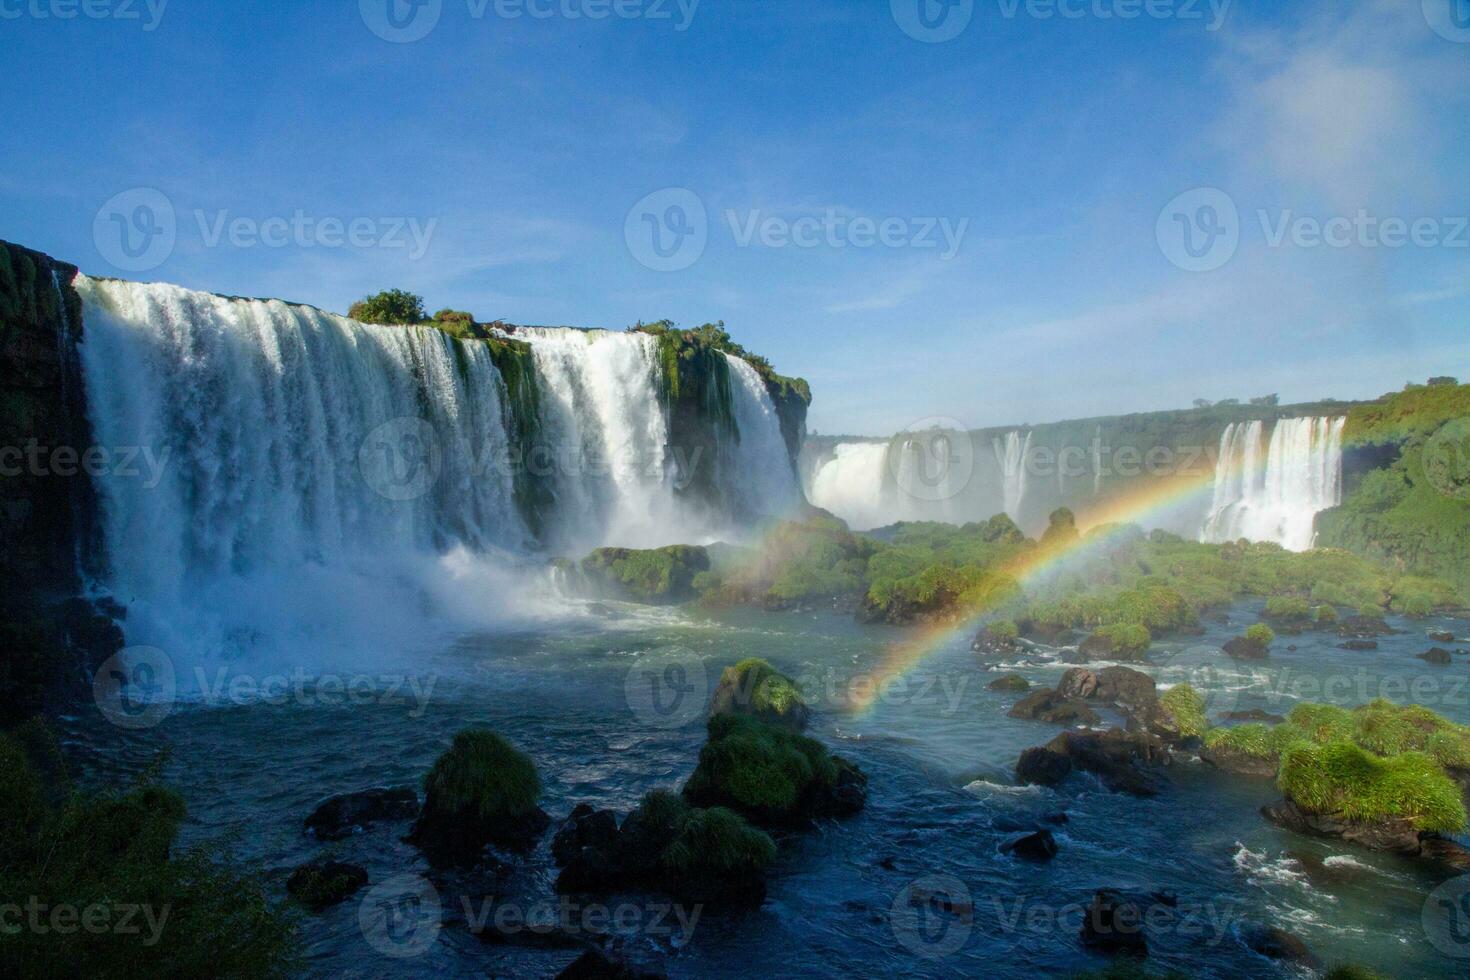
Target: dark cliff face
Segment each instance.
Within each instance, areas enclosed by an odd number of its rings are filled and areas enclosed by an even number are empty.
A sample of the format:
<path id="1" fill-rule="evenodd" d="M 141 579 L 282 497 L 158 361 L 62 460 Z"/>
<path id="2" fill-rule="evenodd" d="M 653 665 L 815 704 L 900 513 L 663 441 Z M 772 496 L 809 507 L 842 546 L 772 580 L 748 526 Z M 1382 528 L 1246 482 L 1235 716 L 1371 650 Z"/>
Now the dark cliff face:
<path id="1" fill-rule="evenodd" d="M 11 590 L 60 596 L 78 591 L 82 576 L 94 571 L 99 558 L 96 492 L 85 465 L 85 453 L 94 445 L 85 411 L 85 395 L 77 348 L 82 328 L 81 302 L 71 283 L 78 269 L 37 252 L 0 241 L 0 582 Z"/>
<path id="2" fill-rule="evenodd" d="M 112 617 L 123 612 L 109 603 L 106 612 L 78 596 L 85 580 L 95 577 L 102 559 L 96 490 L 87 469 L 87 450 L 93 447 L 77 347 L 82 328 L 81 301 L 71 284 L 78 270 L 38 252 L 0 241 L 0 726 L 83 696 L 93 669 L 123 645 L 122 634 Z"/>

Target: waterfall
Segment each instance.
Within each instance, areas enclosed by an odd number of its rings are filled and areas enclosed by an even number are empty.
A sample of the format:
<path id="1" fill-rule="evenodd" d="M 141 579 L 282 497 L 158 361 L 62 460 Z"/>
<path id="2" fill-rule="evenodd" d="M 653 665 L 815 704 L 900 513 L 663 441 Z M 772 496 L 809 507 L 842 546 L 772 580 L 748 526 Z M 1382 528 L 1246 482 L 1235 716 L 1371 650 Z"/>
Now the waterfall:
<path id="1" fill-rule="evenodd" d="M 992 448 L 1002 472 L 1003 480 L 1003 510 L 1013 520 L 1020 525 L 1027 486 L 1027 462 L 1030 456 L 1033 433 L 1028 432 L 1023 436 L 1018 430 L 1007 434 L 1003 442 L 998 438 L 992 438 Z"/>
<path id="2" fill-rule="evenodd" d="M 108 563 L 100 584 L 129 606 L 128 641 L 210 654 L 277 654 L 281 664 L 320 663 L 328 650 L 359 666 L 368 654 L 437 643 L 430 633 L 535 619 L 555 610 L 540 575 L 524 574 L 551 547 L 573 556 L 605 543 L 636 547 L 705 542 L 736 530 L 730 514 L 681 498 L 674 484 L 655 339 L 643 333 L 521 328 L 515 336 L 529 344 L 537 397 L 514 408 L 489 344 L 457 341 L 435 328 L 370 326 L 304 306 L 77 276 L 85 320 L 81 356 L 96 442 L 120 462 L 97 476 Z M 795 492 L 794 474 L 770 397 L 749 365 L 732 360 L 736 391 L 730 408 L 742 433 L 734 463 L 721 477 L 720 496 L 769 509 Z M 548 498 L 538 539 L 525 521 L 516 491 L 529 472 Z M 511 432 L 532 434 L 518 445 Z"/>
<path id="3" fill-rule="evenodd" d="M 784 515 L 800 502 L 800 493 L 795 472 L 790 462 L 775 405 L 761 375 L 742 358 L 726 354 L 732 380 L 731 391 L 733 414 L 739 438 L 734 445 L 725 447 L 721 483 L 730 490 L 737 512 L 746 515 Z"/>
<path id="4" fill-rule="evenodd" d="M 1244 537 L 1254 541 L 1271 541 L 1298 552 L 1313 546 L 1315 514 L 1341 503 L 1341 446 L 1345 417 L 1280 419 L 1276 424 L 1266 445 L 1262 421 L 1231 424 L 1221 436 L 1211 507 L 1200 540 L 1220 543 Z"/>
<path id="5" fill-rule="evenodd" d="M 892 492 L 886 492 L 889 444 L 885 442 L 849 442 L 835 444 L 832 457 L 819 463 L 812 475 L 806 495 L 813 505 L 827 510 L 850 524 L 856 530 L 867 530 L 900 520 Z"/>

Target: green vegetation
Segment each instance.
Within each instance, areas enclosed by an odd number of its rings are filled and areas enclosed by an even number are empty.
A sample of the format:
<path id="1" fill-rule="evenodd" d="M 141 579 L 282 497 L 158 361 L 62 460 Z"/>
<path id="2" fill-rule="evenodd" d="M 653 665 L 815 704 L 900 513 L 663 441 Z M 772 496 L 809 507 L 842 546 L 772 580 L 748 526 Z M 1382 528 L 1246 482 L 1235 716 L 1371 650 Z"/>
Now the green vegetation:
<path id="1" fill-rule="evenodd" d="M 398 289 L 390 289 L 368 296 L 350 306 L 347 316 L 362 323 L 393 325 L 406 325 L 417 324 L 428 320 L 421 296 Z"/>
<path id="2" fill-rule="evenodd" d="M 1209 725 L 1205 710 L 1205 701 L 1192 686 L 1186 683 L 1177 685 L 1166 691 L 1160 698 L 1160 703 L 1173 717 L 1181 735 L 1188 737 L 1199 737 L 1204 736 Z"/>
<path id="3" fill-rule="evenodd" d="M 1344 435 L 1346 450 L 1391 459 L 1348 483 L 1342 505 L 1318 515 L 1318 540 L 1322 545 L 1345 548 L 1396 567 L 1444 577 L 1454 583 L 1462 595 L 1470 591 L 1470 494 L 1453 493 L 1463 475 L 1463 437 L 1449 427 L 1470 416 L 1470 385 L 1439 384 L 1412 388 L 1350 409 Z"/>
<path id="4" fill-rule="evenodd" d="M 482 824 L 522 816 L 535 810 L 541 791 L 541 783 L 532 760 L 494 732 L 481 729 L 469 729 L 456 734 L 450 749 L 438 758 L 425 779 L 424 817 L 430 820 L 472 820 Z"/>
<path id="5" fill-rule="evenodd" d="M 776 846 L 767 834 L 749 825 L 743 817 L 728 808 L 714 807 L 706 809 L 690 809 L 679 824 L 676 832 L 660 860 L 665 867 L 675 871 L 717 879 L 723 876 L 763 873 L 776 856 Z"/>
<path id="6" fill-rule="evenodd" d="M 1267 618 L 1289 623 L 1305 621 L 1311 617 L 1312 609 L 1307 599 L 1299 596 L 1274 596 L 1268 599 L 1265 608 L 1265 614 Z"/>
<path id="7" fill-rule="evenodd" d="M 1246 628 L 1244 635 L 1246 639 L 1263 647 L 1269 647 L 1276 637 L 1275 632 L 1266 624 L 1256 623 Z"/>
<path id="8" fill-rule="evenodd" d="M 653 604 L 683 601 L 695 596 L 694 582 L 696 575 L 710 570 L 710 559 L 706 549 L 696 546 L 675 545 L 653 550 L 639 550 L 620 548 L 603 548 L 595 550 L 581 561 L 581 570 L 590 582 L 616 597 Z"/>
<path id="9" fill-rule="evenodd" d="M 1013 620 L 997 620 L 987 625 L 987 631 L 991 637 L 997 641 L 1005 643 L 1014 642 L 1020 635 L 1019 627 Z"/>
<path id="10" fill-rule="evenodd" d="M 750 715 L 772 724 L 781 725 L 798 730 L 806 725 L 808 709 L 800 688 L 765 659 L 748 658 L 724 670 L 711 703 L 711 715 L 726 713 Z"/>
<path id="11" fill-rule="evenodd" d="M 1147 627 L 1132 623 L 1116 623 L 1096 628 L 1088 639 L 1116 656 L 1133 658 L 1144 654 L 1152 643 L 1152 637 Z"/>
<path id="12" fill-rule="evenodd" d="M 1371 821 L 1387 817 L 1407 819 L 1418 830 L 1452 833 L 1463 829 L 1467 815 L 1458 787 L 1429 755 L 1411 751 L 1389 758 L 1378 757 L 1349 741 L 1335 741 L 1322 745 L 1300 742 L 1287 747 L 1282 754 L 1278 784 L 1288 798 L 1307 811 L 1357 821 Z"/>
<path id="13" fill-rule="evenodd" d="M 29 723 L 0 738 L 0 834 L 6 854 L 0 864 L 0 893 L 23 904 L 32 896 L 45 907 L 44 916 L 65 905 L 81 917 L 105 915 L 110 925 L 126 914 L 138 930 L 0 930 L 0 975 L 66 978 L 85 976 L 287 976 L 294 967 L 295 919 L 270 903 L 259 880 L 227 869 L 202 848 L 172 854 L 185 810 L 182 798 L 146 777 L 125 792 L 85 792 L 71 787 L 54 737 L 39 723 Z"/>
<path id="14" fill-rule="evenodd" d="M 1314 608 L 1313 615 L 1313 620 L 1320 626 L 1328 626 L 1336 624 L 1339 617 L 1336 609 L 1332 605 L 1322 604 Z"/>
<path id="15" fill-rule="evenodd" d="M 684 797 L 697 806 L 726 806 L 760 823 L 783 823 L 800 816 L 814 794 L 836 783 L 839 767 L 825 747 L 817 741 L 744 715 L 720 714 L 710 718 L 707 727 L 709 739 L 700 752 L 697 767 L 683 789 Z"/>
<path id="16" fill-rule="evenodd" d="M 1433 603 L 1429 596 L 1419 593 L 1414 593 L 1405 597 L 1402 601 L 1401 607 L 1404 614 L 1413 618 L 1425 618 L 1433 612 Z"/>

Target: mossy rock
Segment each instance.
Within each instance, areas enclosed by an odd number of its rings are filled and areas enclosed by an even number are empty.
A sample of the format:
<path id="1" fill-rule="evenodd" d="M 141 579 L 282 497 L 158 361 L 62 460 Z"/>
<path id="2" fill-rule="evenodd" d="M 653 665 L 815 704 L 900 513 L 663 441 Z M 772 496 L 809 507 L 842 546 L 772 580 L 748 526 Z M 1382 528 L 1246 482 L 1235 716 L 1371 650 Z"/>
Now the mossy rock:
<path id="1" fill-rule="evenodd" d="M 610 597 L 648 604 L 666 604 L 686 601 L 698 595 L 693 584 L 696 576 L 711 569 L 709 555 L 705 547 L 676 545 L 657 549 L 643 550 L 620 548 L 599 548 L 582 560 L 581 568 L 588 582 Z"/>
<path id="2" fill-rule="evenodd" d="M 1420 832 L 1457 833 L 1466 827 L 1466 812 L 1459 788 L 1427 753 L 1409 751 L 1391 758 L 1381 758 L 1349 741 L 1335 741 L 1322 745 L 1300 742 L 1289 746 L 1282 754 L 1278 785 L 1289 801 L 1307 813 L 1353 823 L 1403 821 Z"/>
<path id="3" fill-rule="evenodd" d="M 286 884 L 288 894 L 313 911 L 320 911 L 344 901 L 368 883 L 368 876 L 365 870 L 356 865 L 337 861 L 327 860 L 304 865 L 293 871 Z"/>
<path id="4" fill-rule="evenodd" d="M 759 904 L 765 893 L 765 872 L 776 856 L 776 847 L 769 835 L 751 826 L 742 816 L 727 808 L 714 807 L 706 809 L 691 809 L 659 859 L 663 887 L 680 899 L 696 903 Z"/>
<path id="5" fill-rule="evenodd" d="M 425 796 L 423 808 L 410 836 L 436 864 L 467 864 L 478 860 L 487 844 L 513 851 L 528 851 L 549 825 L 551 819 L 536 805 L 541 793 L 541 783 L 532 760 L 492 731 L 469 729 L 456 734 L 451 747 L 434 764 L 424 781 Z"/>
<path id="6" fill-rule="evenodd" d="M 1141 662 L 1146 660 L 1146 653 L 1152 642 L 1151 634 L 1145 626 L 1128 623 L 1120 623 L 1097 627 L 1079 646 L 1079 652 L 1090 659 L 1108 659 L 1131 662 Z"/>
<path id="7" fill-rule="evenodd" d="M 725 669 L 712 696 L 708 712 L 710 717 L 726 714 L 746 715 L 795 732 L 803 731 L 808 723 L 810 711 L 798 686 L 768 662 L 759 658 L 749 658 Z"/>
<path id="8" fill-rule="evenodd" d="M 844 817 L 861 810 L 866 798 L 866 776 L 854 765 L 830 754 L 821 742 L 745 715 L 722 714 L 712 717 L 707 724 L 709 739 L 701 751 L 697 767 L 682 790 L 685 799 L 697 807 L 722 806 L 736 811 L 758 825 L 775 827 L 804 825 L 819 817 Z"/>
<path id="9" fill-rule="evenodd" d="M 1030 689 L 1030 682 L 1018 674 L 1011 673 L 993 681 L 987 686 L 989 690 L 1006 693 L 1027 693 Z"/>
<path id="10" fill-rule="evenodd" d="M 1196 738 L 1204 736 L 1209 726 L 1205 710 L 1205 701 L 1192 686 L 1186 683 L 1173 686 L 1160 697 L 1160 705 L 1172 723 L 1172 728 L 1185 738 Z"/>

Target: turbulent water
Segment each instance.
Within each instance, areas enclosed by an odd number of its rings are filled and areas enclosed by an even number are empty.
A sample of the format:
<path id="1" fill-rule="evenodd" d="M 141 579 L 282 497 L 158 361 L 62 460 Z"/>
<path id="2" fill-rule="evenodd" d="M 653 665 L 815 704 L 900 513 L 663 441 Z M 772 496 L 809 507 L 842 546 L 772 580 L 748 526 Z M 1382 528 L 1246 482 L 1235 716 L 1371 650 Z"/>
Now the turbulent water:
<path id="1" fill-rule="evenodd" d="M 651 546 L 704 541 L 739 532 L 735 516 L 683 499 L 676 488 L 654 339 L 646 334 L 530 328 L 516 335 L 531 344 L 540 399 L 538 417 L 517 419 L 487 345 L 457 342 L 432 327 L 372 327 L 301 305 L 227 298 L 169 286 L 77 277 L 86 323 L 82 352 L 90 418 L 101 444 L 134 457 L 99 477 L 109 565 L 104 586 L 130 607 L 127 638 L 171 650 L 298 660 L 306 648 L 317 664 L 358 657 L 363 646 L 416 648 L 446 630 L 532 622 L 552 613 L 539 568 L 547 552 L 577 555 L 598 545 Z M 742 513 L 776 513 L 793 503 L 798 488 L 776 414 L 762 379 L 743 361 L 731 357 L 732 405 L 739 436 L 718 476 L 722 495 L 742 502 Z M 516 474 L 530 472 L 550 491 L 542 527 L 534 534 L 517 503 Z M 529 453 L 512 438 L 517 425 L 535 427 Z"/>
<path id="2" fill-rule="evenodd" d="M 1275 424 L 1267 444 L 1261 421 L 1230 425 L 1221 437 L 1211 509 L 1200 538 L 1205 542 L 1221 542 L 1245 538 L 1255 541 L 1272 541 L 1297 552 L 1309 549 L 1313 544 L 1315 515 L 1341 502 L 1342 439 L 1345 417 L 1282 419 Z"/>

